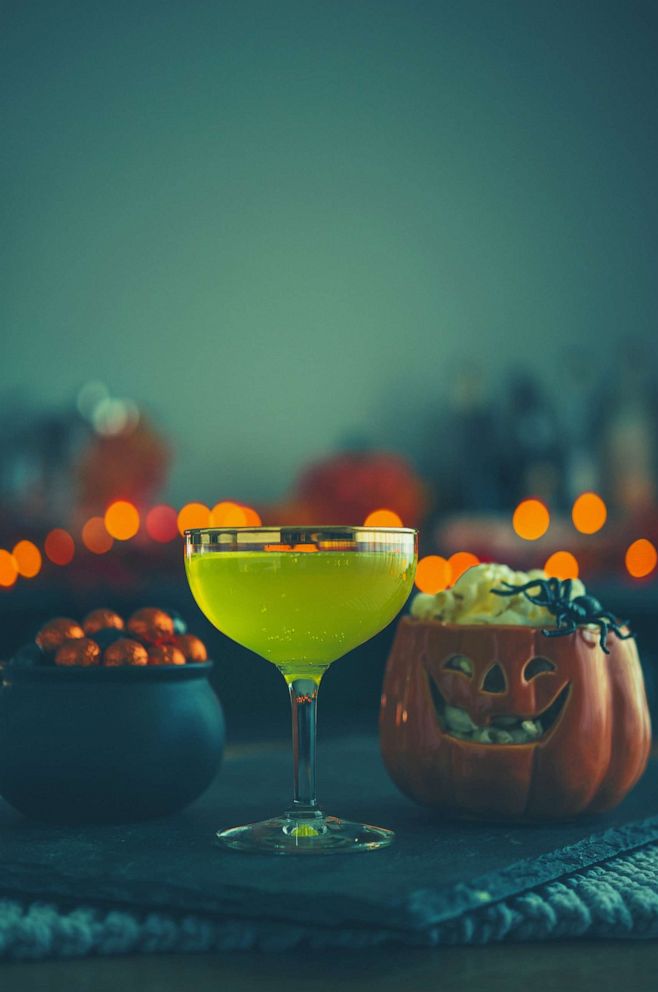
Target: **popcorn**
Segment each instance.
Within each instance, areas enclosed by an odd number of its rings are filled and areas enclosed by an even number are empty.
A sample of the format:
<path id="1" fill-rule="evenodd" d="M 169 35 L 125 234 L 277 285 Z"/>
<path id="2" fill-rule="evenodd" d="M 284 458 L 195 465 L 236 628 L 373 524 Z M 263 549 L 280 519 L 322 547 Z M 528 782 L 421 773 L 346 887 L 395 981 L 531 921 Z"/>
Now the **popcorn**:
<path id="1" fill-rule="evenodd" d="M 444 703 L 441 714 L 443 723 L 450 735 L 462 740 L 472 741 L 482 744 L 528 744 L 537 740 L 545 733 L 540 719 L 527 719 L 515 716 L 499 716 L 493 717 L 491 725 L 478 726 L 464 709 Z"/>
<path id="2" fill-rule="evenodd" d="M 556 627 L 555 618 L 549 611 L 530 602 L 523 593 L 507 596 L 496 595 L 492 590 L 503 587 L 503 583 L 519 586 L 535 580 L 549 578 L 543 570 L 535 569 L 528 572 L 516 572 L 505 564 L 487 563 L 474 566 L 462 574 L 453 587 L 433 595 L 418 593 L 411 604 L 411 615 L 420 619 L 435 619 L 446 623 L 473 624 L 521 625 L 543 627 Z M 587 592 L 582 582 L 575 578 L 572 582 L 571 599 L 583 595 Z"/>

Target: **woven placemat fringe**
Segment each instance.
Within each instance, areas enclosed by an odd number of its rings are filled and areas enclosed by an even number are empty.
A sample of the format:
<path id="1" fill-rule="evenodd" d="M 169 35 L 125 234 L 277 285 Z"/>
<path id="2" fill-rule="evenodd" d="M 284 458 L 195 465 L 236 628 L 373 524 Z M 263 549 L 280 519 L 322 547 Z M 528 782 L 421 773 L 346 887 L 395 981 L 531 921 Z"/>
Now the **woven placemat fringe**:
<path id="1" fill-rule="evenodd" d="M 161 912 L 138 913 L 118 908 L 107 909 L 84 906 L 66 910 L 48 902 L 22 903 L 13 899 L 0 899 L 0 958 L 7 960 L 35 960 L 144 953 L 194 953 L 243 950 L 280 951 L 302 946 L 358 948 L 388 944 L 427 946 L 586 938 L 653 938 L 658 936 L 658 844 L 653 844 L 511 898 L 464 914 L 419 933 L 370 928 L 348 930 L 294 925 L 270 921 L 211 918 L 195 915 L 176 916 Z"/>

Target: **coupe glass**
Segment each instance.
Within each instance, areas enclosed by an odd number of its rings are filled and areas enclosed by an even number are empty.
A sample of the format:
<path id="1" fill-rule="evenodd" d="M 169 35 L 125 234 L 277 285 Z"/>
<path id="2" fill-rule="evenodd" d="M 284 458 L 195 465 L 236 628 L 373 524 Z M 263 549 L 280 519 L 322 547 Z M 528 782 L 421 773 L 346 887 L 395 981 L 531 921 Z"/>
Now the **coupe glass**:
<path id="1" fill-rule="evenodd" d="M 294 782 L 293 801 L 283 816 L 218 832 L 220 843 L 236 850 L 304 854 L 365 851 L 388 846 L 395 836 L 391 830 L 329 817 L 318 807 L 315 791 L 317 694 L 323 674 L 333 662 L 380 631 L 393 619 L 407 600 L 414 578 L 417 555 L 417 532 L 406 528 L 306 527 L 212 528 L 186 531 L 186 570 L 191 590 L 201 610 L 220 631 L 277 666 L 288 684 L 291 699 Z"/>

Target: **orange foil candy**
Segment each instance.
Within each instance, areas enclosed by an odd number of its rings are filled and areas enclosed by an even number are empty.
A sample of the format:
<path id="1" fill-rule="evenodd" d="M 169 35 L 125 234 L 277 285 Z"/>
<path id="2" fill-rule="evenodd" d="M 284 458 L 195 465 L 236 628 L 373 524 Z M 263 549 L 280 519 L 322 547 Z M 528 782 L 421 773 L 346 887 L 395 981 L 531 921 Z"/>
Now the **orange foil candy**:
<path id="1" fill-rule="evenodd" d="M 127 627 L 132 635 L 149 644 L 161 644 L 172 640 L 174 633 L 174 623 L 172 618 L 163 610 L 156 608 L 142 608 L 133 613 L 128 621 Z"/>
<path id="2" fill-rule="evenodd" d="M 190 634 L 183 634 L 174 636 L 173 644 L 183 653 L 186 660 L 192 662 L 205 662 L 208 656 L 205 646 L 201 640 L 195 636 Z"/>
<path id="3" fill-rule="evenodd" d="M 185 665 L 185 656 L 181 650 L 172 644 L 164 644 L 162 645 L 155 645 L 149 648 L 148 655 L 148 665 Z"/>
<path id="4" fill-rule="evenodd" d="M 87 637 L 68 639 L 59 647 L 55 656 L 55 665 L 67 667 L 72 666 L 90 667 L 99 665 L 101 652 L 100 648 L 96 642 Z"/>
<path id="5" fill-rule="evenodd" d="M 124 629 L 124 621 L 117 613 L 109 609 L 104 608 L 100 608 L 92 611 L 84 618 L 82 626 L 86 634 L 92 635 L 102 629 L 111 628 Z"/>
<path id="6" fill-rule="evenodd" d="M 84 632 L 82 628 L 75 620 L 69 618 L 59 617 L 51 620 L 42 627 L 36 636 L 36 642 L 43 651 L 48 652 L 56 651 L 66 640 L 84 637 Z"/>
<path id="7" fill-rule="evenodd" d="M 121 638 L 106 648 L 103 657 L 104 664 L 109 667 L 122 666 L 143 666 L 148 664 L 148 655 L 146 650 L 143 645 L 136 641 L 129 638 Z"/>

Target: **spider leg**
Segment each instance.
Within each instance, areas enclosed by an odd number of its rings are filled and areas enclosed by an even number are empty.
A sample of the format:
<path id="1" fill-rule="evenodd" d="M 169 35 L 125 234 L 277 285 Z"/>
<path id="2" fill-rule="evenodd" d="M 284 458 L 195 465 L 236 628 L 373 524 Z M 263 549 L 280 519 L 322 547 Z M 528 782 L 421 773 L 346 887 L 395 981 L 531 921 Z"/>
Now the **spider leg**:
<path id="1" fill-rule="evenodd" d="M 554 614 L 556 621 L 556 626 L 561 627 L 565 625 L 570 626 L 576 626 L 577 622 L 568 609 L 561 605 L 559 608 L 555 609 Z"/>
<path id="2" fill-rule="evenodd" d="M 561 583 L 559 579 L 553 577 L 547 580 L 547 586 L 549 590 L 551 595 L 555 600 L 559 600 L 562 598 L 561 593 Z"/>
<path id="3" fill-rule="evenodd" d="M 544 593 L 546 589 L 546 580 L 539 579 L 535 579 L 520 585 L 516 585 L 512 583 L 505 583 L 510 589 L 519 592 L 523 591 L 524 592 L 533 588 L 538 588 Z"/>
<path id="4" fill-rule="evenodd" d="M 543 607 L 548 608 L 553 605 L 552 601 L 551 601 L 544 596 L 536 595 L 532 595 L 527 592 L 524 594 L 527 600 L 536 605 Z"/>
<path id="5" fill-rule="evenodd" d="M 571 600 L 572 584 L 572 579 L 567 579 L 562 582 L 561 598 L 567 600 Z"/>
<path id="6" fill-rule="evenodd" d="M 534 580 L 524 585 L 515 585 L 506 582 L 502 583 L 507 586 L 507 589 L 492 589 L 491 592 L 497 595 L 506 596 L 513 596 L 522 592 L 527 600 L 535 605 L 551 610 L 553 605 L 553 598 L 547 587 L 547 580 Z M 534 588 L 538 590 L 536 594 L 531 594 L 529 590 Z"/>
<path id="7" fill-rule="evenodd" d="M 610 627 L 618 638 L 618 639 L 623 640 L 630 639 L 636 637 L 632 631 L 628 630 L 624 633 L 618 623 L 611 623 L 609 625 Z"/>
<path id="8" fill-rule="evenodd" d="M 554 629 L 543 629 L 542 632 L 543 635 L 550 638 L 573 633 L 577 630 L 577 626 L 572 619 L 563 614 L 562 618 L 567 619 L 567 624 L 564 626 L 559 626 Z M 557 624 L 561 623 L 560 618 Z"/>
<path id="9" fill-rule="evenodd" d="M 634 638 L 635 635 L 629 630 L 625 633 L 621 630 L 622 626 L 629 628 L 629 621 L 620 619 L 608 611 L 600 611 L 597 615 L 597 617 L 607 622 L 608 627 L 613 631 L 620 640 Z"/>
<path id="10" fill-rule="evenodd" d="M 600 646 L 604 652 L 604 653 L 609 654 L 610 652 L 607 646 L 607 636 L 609 632 L 609 624 L 603 619 L 597 618 L 589 619 L 588 623 L 595 624 L 600 627 Z"/>
<path id="11" fill-rule="evenodd" d="M 546 595 L 546 580 L 534 580 L 522 585 L 517 585 L 504 581 L 500 584 L 506 587 L 505 589 L 494 588 L 490 591 L 496 595 L 505 596 L 511 596 L 523 592 L 528 596 L 527 589 L 537 588 Z"/>

